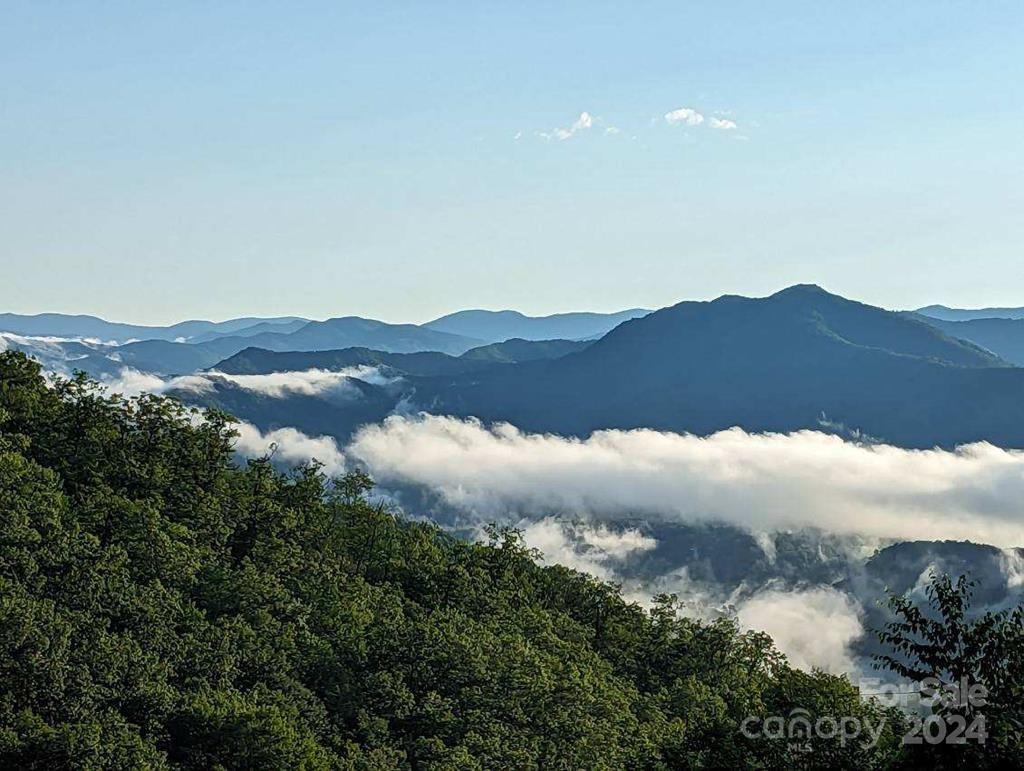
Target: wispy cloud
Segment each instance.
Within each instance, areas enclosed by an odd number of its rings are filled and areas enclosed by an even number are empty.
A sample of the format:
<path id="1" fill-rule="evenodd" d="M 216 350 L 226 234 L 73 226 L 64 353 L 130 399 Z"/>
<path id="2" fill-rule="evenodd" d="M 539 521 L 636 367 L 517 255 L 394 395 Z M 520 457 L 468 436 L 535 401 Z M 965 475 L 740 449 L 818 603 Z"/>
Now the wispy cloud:
<path id="1" fill-rule="evenodd" d="M 724 118 L 711 117 L 709 121 L 709 126 L 713 129 L 728 131 L 736 130 L 738 127 L 736 122 L 730 119 Z"/>
<path id="2" fill-rule="evenodd" d="M 743 587 L 732 593 L 724 593 L 721 587 L 692 581 L 686 567 L 648 580 L 631 577 L 623 564 L 630 556 L 650 551 L 657 546 L 657 540 L 631 527 L 613 526 L 545 517 L 539 520 L 522 520 L 517 525 L 525 545 L 541 552 L 544 562 L 558 564 L 618 584 L 626 600 L 650 607 L 654 594 L 671 593 L 678 598 L 686 615 L 707 619 L 734 614 L 742 628 L 767 632 L 792 665 L 807 670 L 817 667 L 833 673 L 848 673 L 858 670 L 852 646 L 864 635 L 861 607 L 855 597 L 828 586 L 793 588 L 774 581 L 760 587 Z"/>
<path id="3" fill-rule="evenodd" d="M 133 396 L 146 392 L 160 394 L 170 391 L 209 392 L 215 389 L 218 383 L 228 384 L 272 398 L 284 398 L 291 395 L 348 398 L 357 398 L 362 394 L 350 381 L 355 378 L 374 385 L 387 386 L 397 382 L 402 378 L 384 373 L 379 367 L 364 365 L 334 371 L 315 369 L 300 371 L 286 371 L 254 375 L 237 375 L 213 371 L 171 378 L 165 378 L 126 367 L 121 369 L 118 375 L 102 378 L 100 382 L 110 392 Z"/>
<path id="4" fill-rule="evenodd" d="M 117 393 L 127 397 L 134 397 L 144 393 L 162 394 L 172 390 L 188 391 L 198 393 L 213 390 L 213 383 L 203 375 L 191 375 L 169 378 L 165 378 L 128 367 L 123 367 L 116 376 L 104 376 L 99 379 L 99 383 L 110 393 Z"/>
<path id="5" fill-rule="evenodd" d="M 617 563 L 632 554 L 651 550 L 657 545 L 657 541 L 633 528 L 614 528 L 604 524 L 593 525 L 580 522 L 567 522 L 550 517 L 537 520 L 523 520 L 516 524 L 527 546 L 541 552 L 547 562 L 559 564 L 579 571 L 588 573 L 606 581 L 620 581 L 621 577 L 617 569 Z"/>
<path id="6" fill-rule="evenodd" d="M 550 132 L 539 132 L 538 134 L 541 138 L 562 141 L 570 139 L 580 132 L 590 129 L 594 126 L 595 118 L 588 112 L 585 111 L 580 113 L 579 117 L 568 127 L 557 127 Z"/>

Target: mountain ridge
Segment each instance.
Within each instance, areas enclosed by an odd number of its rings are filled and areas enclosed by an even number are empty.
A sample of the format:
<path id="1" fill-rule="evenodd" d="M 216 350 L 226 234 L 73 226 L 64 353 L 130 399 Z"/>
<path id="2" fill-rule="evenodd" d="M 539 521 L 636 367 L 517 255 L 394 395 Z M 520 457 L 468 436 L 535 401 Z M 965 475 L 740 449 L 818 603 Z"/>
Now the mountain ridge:
<path id="1" fill-rule="evenodd" d="M 510 310 L 493 311 L 480 309 L 469 309 L 452 313 L 426 323 L 425 327 L 478 338 L 488 343 L 518 338 L 531 341 L 561 339 L 582 340 L 601 336 L 625 321 L 648 314 L 651 310 L 635 308 L 611 313 L 585 312 L 569 312 L 540 316 L 528 316 L 518 311 Z"/>

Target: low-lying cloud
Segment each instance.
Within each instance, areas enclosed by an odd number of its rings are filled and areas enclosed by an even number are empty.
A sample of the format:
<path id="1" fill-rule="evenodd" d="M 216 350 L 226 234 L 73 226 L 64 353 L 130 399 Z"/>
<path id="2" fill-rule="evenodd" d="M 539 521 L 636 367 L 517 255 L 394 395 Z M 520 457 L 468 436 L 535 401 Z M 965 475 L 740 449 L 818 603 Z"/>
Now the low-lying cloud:
<path id="1" fill-rule="evenodd" d="M 621 561 L 633 554 L 653 549 L 657 544 L 656 540 L 634 528 L 616 529 L 605 524 L 591 525 L 579 522 L 569 522 L 549 517 L 534 521 L 524 520 L 516 524 L 525 545 L 540 552 L 545 561 L 562 565 L 589 574 L 606 581 L 622 581 L 618 568 Z"/>
<path id="2" fill-rule="evenodd" d="M 173 390 L 200 393 L 213 391 L 218 383 L 224 383 L 272 398 L 283 398 L 293 395 L 348 399 L 360 398 L 362 392 L 350 381 L 357 379 L 374 385 L 387 386 L 397 382 L 400 378 L 386 374 L 377 366 L 357 366 L 335 371 L 319 369 L 300 371 L 286 371 L 253 375 L 238 375 L 213 371 L 169 378 L 139 371 L 129 367 L 122 368 L 117 376 L 101 378 L 100 382 L 109 392 L 132 396 L 147 393 L 162 394 Z"/>
<path id="3" fill-rule="evenodd" d="M 977 540 L 1001 546 L 1024 545 L 1024 519 L 1020 515 L 1020 501 L 1024 499 L 1024 452 L 1006 450 L 981 442 L 954 450 L 908 450 L 890 446 L 856 444 L 826 433 L 805 431 L 789 434 L 751 434 L 737 428 L 705 437 L 644 430 L 600 431 L 585 440 L 525 433 L 507 424 L 485 427 L 479 421 L 422 415 L 414 417 L 392 416 L 382 424 L 363 428 L 346 450 L 385 485 L 418 485 L 434 491 L 449 505 L 484 518 L 516 516 L 534 519 L 550 514 L 616 519 L 624 515 L 683 522 L 720 522 L 759 532 L 806 528 L 896 540 Z"/>
<path id="4" fill-rule="evenodd" d="M 210 381 L 224 380 L 247 390 L 257 392 L 272 398 L 281 398 L 291 395 L 320 396 L 328 395 L 359 396 L 360 392 L 352 385 L 351 380 L 356 379 L 376 385 L 389 385 L 399 378 L 385 376 L 377 366 L 356 366 L 335 371 L 320 369 L 311 369 L 303 371 L 284 371 L 265 374 L 249 375 L 228 374 L 215 371 L 208 372 L 206 376 Z"/>
<path id="5" fill-rule="evenodd" d="M 333 438 L 325 436 L 312 437 L 291 427 L 281 428 L 264 432 L 249 423 L 242 422 L 235 426 L 238 436 L 235 442 L 235 451 L 240 455 L 248 458 L 261 457 L 269 455 L 276 461 L 287 466 L 301 465 L 313 461 L 319 462 L 328 476 L 338 476 L 345 472 L 345 457 Z"/>
<path id="6" fill-rule="evenodd" d="M 853 647 L 865 632 L 856 598 L 829 586 L 790 588 L 780 584 L 769 584 L 753 591 L 742 587 L 732 594 L 723 593 L 722 588 L 692 581 L 685 567 L 646 582 L 622 573 L 622 561 L 635 554 L 655 549 L 657 540 L 634 528 L 566 521 L 547 517 L 536 521 L 525 520 L 517 523 L 525 545 L 541 552 L 544 562 L 562 565 L 619 585 L 626 600 L 650 607 L 654 594 L 670 593 L 676 596 L 685 614 L 706 620 L 733 614 L 742 629 L 766 632 L 793 666 L 806 670 L 817 668 L 836 674 L 855 672 L 858 668 Z"/>
<path id="7" fill-rule="evenodd" d="M 836 674 L 853 672 L 856 668 L 850 646 L 865 633 L 858 608 L 851 596 L 829 587 L 818 587 L 804 590 L 765 589 L 745 600 L 737 607 L 737 619 L 743 628 L 766 632 L 793 666 L 807 670 L 817 667 Z"/>
<path id="8" fill-rule="evenodd" d="M 123 367 L 117 376 L 103 376 L 98 381 L 106 391 L 131 398 L 146 393 L 160 395 L 173 390 L 189 391 L 196 393 L 213 390 L 213 384 L 209 379 L 200 374 L 166 378 L 150 373 L 143 372 L 129 367 Z"/>

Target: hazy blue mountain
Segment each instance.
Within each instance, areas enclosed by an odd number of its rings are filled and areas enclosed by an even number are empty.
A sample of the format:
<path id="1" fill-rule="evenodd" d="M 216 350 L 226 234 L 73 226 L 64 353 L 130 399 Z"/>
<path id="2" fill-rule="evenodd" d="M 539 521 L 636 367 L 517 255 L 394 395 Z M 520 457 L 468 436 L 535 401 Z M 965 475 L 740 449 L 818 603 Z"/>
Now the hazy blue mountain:
<path id="1" fill-rule="evenodd" d="M 588 347 L 555 358 L 509 363 L 421 354 L 406 357 L 365 350 L 278 353 L 248 350 L 216 366 L 227 372 L 254 374 L 314 367 L 334 369 L 361 364 L 389 367 L 403 379 L 375 404 L 383 413 L 388 398 L 436 413 L 478 417 L 486 421 L 506 420 L 526 430 L 585 435 L 596 429 L 645 427 L 704 434 L 738 425 L 752 431 L 788 431 L 807 428 L 854 432 L 910 447 L 946 446 L 986 439 L 1004 446 L 1024 446 L 1024 372 L 972 343 L 955 339 L 917 318 L 849 301 L 812 286 L 798 286 L 766 298 L 723 297 L 713 302 L 686 302 L 625 323 Z M 266 419 L 259 401 L 248 401 L 240 416 L 258 423 Z M 308 426 L 317 433 L 331 432 L 332 426 L 316 424 L 315 410 L 306 406 Z M 276 414 L 287 415 L 287 397 L 272 405 Z M 354 426 L 335 417 L 332 425 Z"/>
<path id="2" fill-rule="evenodd" d="M 236 351 L 242 338 L 217 338 L 201 344 L 178 343 L 165 340 L 147 340 L 115 345 L 108 345 L 70 341 L 56 343 L 31 340 L 21 343 L 8 342 L 8 346 L 24 351 L 44 364 L 48 369 L 66 374 L 79 370 L 98 378 L 116 374 L 126 367 L 149 373 L 166 376 L 187 373 L 207 368 Z"/>
<path id="3" fill-rule="evenodd" d="M 977 309 L 962 309 L 952 308 L 942 305 L 930 305 L 917 310 L 916 313 L 933 318 L 948 321 L 964 321 L 987 318 L 1024 319 L 1024 308 L 997 307 Z"/>
<path id="4" fill-rule="evenodd" d="M 361 425 L 382 421 L 395 406 L 395 394 L 387 388 L 351 377 L 347 382 L 350 393 L 341 398 L 335 393 L 329 398 L 292 393 L 286 398 L 273 397 L 240 386 L 225 379 L 210 375 L 211 387 L 199 393 L 192 391 L 170 391 L 169 395 L 177 397 L 184 402 L 207 408 L 217 408 L 244 419 L 264 432 L 285 427 L 292 427 L 312 435 L 326 434 L 337 437 L 348 437 Z"/>
<path id="5" fill-rule="evenodd" d="M 582 350 L 593 342 L 589 340 L 528 340 L 514 338 L 505 341 L 474 348 L 461 355 L 464 358 L 503 363 L 513 363 L 556 358 Z"/>
<path id="6" fill-rule="evenodd" d="M 246 329 L 262 325 L 265 330 L 286 331 L 297 322 L 305 324 L 306 320 L 295 317 L 267 318 L 247 317 L 218 322 L 199 320 L 190 320 L 167 326 L 135 325 L 108 321 L 94 316 L 53 313 L 30 315 L 3 313 L 0 317 L 0 330 L 28 336 L 47 336 L 73 338 L 91 338 L 106 342 L 110 341 L 123 342 L 130 340 L 165 340 L 190 339 L 200 336 L 209 337 L 214 335 L 241 334 Z"/>
<path id="7" fill-rule="evenodd" d="M 7 350 L 15 350 L 23 352 L 40 362 L 44 368 L 53 372 L 68 374 L 75 369 L 81 369 L 94 377 L 100 377 L 115 372 L 121 366 L 105 356 L 106 346 L 72 340 L 59 342 L 45 339 L 37 339 L 8 334 L 0 333 L 0 352 Z"/>
<path id="8" fill-rule="evenodd" d="M 524 429 L 583 435 L 596 429 L 646 427 L 703 434 L 737 425 L 755 431 L 780 431 L 842 425 L 900 445 L 928 447 L 986 439 L 1007 446 L 1024 446 L 1024 373 L 971 343 L 951 338 L 921 320 L 843 299 L 814 286 L 797 286 L 767 298 L 723 297 L 709 303 L 686 302 L 622 324 L 586 349 L 554 360 L 531 362 L 417 385 L 417 396 L 435 412 L 509 421 Z"/>
<path id="9" fill-rule="evenodd" d="M 903 446 L 926 447 L 984 440 L 1011 447 L 1024 447 L 1024 372 L 974 343 L 952 337 L 912 314 L 894 313 L 841 298 L 814 286 L 797 286 L 766 298 L 723 297 L 711 302 L 685 302 L 623 323 L 597 341 L 572 351 L 572 341 L 514 341 L 501 346 L 476 346 L 472 340 L 431 329 L 349 317 L 309 323 L 291 334 L 264 332 L 248 337 L 234 334 L 194 345 L 150 340 L 107 349 L 68 350 L 63 358 L 101 372 L 121 365 L 168 375 L 216 366 L 228 372 L 252 374 L 317 367 L 333 369 L 360 364 L 386 367 L 402 378 L 397 386 L 374 394 L 374 407 L 366 412 L 358 405 L 332 404 L 332 417 L 314 430 L 321 433 L 345 430 L 358 422 L 340 417 L 349 409 L 363 416 L 384 414 L 401 401 L 432 412 L 509 421 L 524 429 L 583 436 L 596 429 L 645 427 L 703 434 L 737 425 L 753 431 L 786 431 L 804 428 L 856 431 Z M 232 392 L 240 417 L 265 425 L 268 412 L 285 421 L 291 398 L 270 399 Z M 304 397 L 304 427 L 316 427 L 315 397 Z"/>
<path id="10" fill-rule="evenodd" d="M 387 352 L 407 353 L 421 351 L 436 351 L 457 355 L 481 344 L 480 340 L 408 324 L 390 324 L 375 320 L 351 316 L 310 322 L 294 332 L 287 334 L 269 332 L 239 339 L 238 351 L 250 346 L 279 351 L 304 351 L 341 349 L 351 347 L 364 347 Z"/>
<path id="11" fill-rule="evenodd" d="M 573 312 L 540 317 L 530 317 L 516 311 L 466 310 L 447 315 L 423 325 L 427 328 L 478 339 L 487 342 L 500 342 L 514 338 L 539 341 L 560 339 L 579 340 L 600 337 L 624 321 L 647 315 L 651 311 L 642 309 L 630 309 L 614 313 Z"/>
<path id="12" fill-rule="evenodd" d="M 250 347 L 214 365 L 211 369 L 227 374 L 249 375 L 315 369 L 335 371 L 358 366 L 380 366 L 389 368 L 400 374 L 427 377 L 442 375 L 453 375 L 479 371 L 492 365 L 491 361 L 452 356 L 437 352 L 391 353 L 359 347 L 336 350 L 303 352 L 299 351 L 278 352 Z"/>
<path id="13" fill-rule="evenodd" d="M 286 334 L 297 331 L 310 322 L 308 319 L 300 318 L 292 319 L 279 319 L 260 321 L 228 331 L 222 328 L 201 333 L 188 338 L 188 342 L 195 343 L 207 342 L 222 336 L 229 335 L 243 337 L 251 337 L 268 332 Z"/>
<path id="14" fill-rule="evenodd" d="M 162 340 L 150 340 L 128 343 L 104 352 L 107 356 L 113 355 L 122 365 L 146 372 L 164 375 L 188 373 L 207 368 L 237 351 L 239 344 L 247 338 L 231 337 L 217 337 L 204 343 L 181 343 Z"/>
<path id="15" fill-rule="evenodd" d="M 352 316 L 320 322 L 292 320 L 279 323 L 259 321 L 254 325 L 242 326 L 236 334 L 199 333 L 195 341 L 183 342 L 157 338 L 112 345 L 71 341 L 24 341 L 16 345 L 58 371 L 82 370 L 93 376 L 100 377 L 126 367 L 161 375 L 180 374 L 208 368 L 250 346 L 279 351 L 337 350 L 352 347 L 365 347 L 387 352 L 441 351 L 456 355 L 480 345 L 480 341 L 410 325 L 396 325 Z M 199 328 L 174 325 L 177 331 L 196 332 Z M 207 322 L 183 322 L 187 325 Z M 279 328 L 292 331 L 270 331 Z"/>
<path id="16" fill-rule="evenodd" d="M 922 319 L 951 336 L 972 342 L 994 353 L 1009 362 L 1019 366 L 1024 366 L 1024 319 L 1002 318 L 984 318 L 962 321 L 947 321 L 921 315 Z"/>
<path id="17" fill-rule="evenodd" d="M 210 369 L 229 374 L 266 374 L 285 371 L 301 371 L 311 369 L 339 370 L 355 366 L 385 366 L 402 374 L 426 377 L 476 372 L 493 365 L 557 357 L 586 347 L 589 343 L 578 341 L 534 341 L 512 340 L 502 343 L 474 348 L 457 357 L 437 352 L 392 353 L 361 347 L 323 351 L 273 351 L 252 347 L 247 348 L 213 365 Z"/>

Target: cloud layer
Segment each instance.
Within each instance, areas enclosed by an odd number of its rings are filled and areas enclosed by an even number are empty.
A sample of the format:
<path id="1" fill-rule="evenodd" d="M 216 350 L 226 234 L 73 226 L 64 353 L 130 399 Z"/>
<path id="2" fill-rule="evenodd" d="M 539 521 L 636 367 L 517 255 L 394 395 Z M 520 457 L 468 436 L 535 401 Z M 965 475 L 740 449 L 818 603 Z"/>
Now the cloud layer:
<path id="1" fill-rule="evenodd" d="M 549 517 L 536 521 L 520 521 L 517 526 L 527 546 L 541 551 L 545 562 L 559 564 L 620 585 L 624 598 L 650 607 L 654 593 L 672 593 L 678 597 L 686 615 L 706 619 L 733 614 L 742 628 L 766 632 L 793 666 L 807 670 L 817 667 L 833 673 L 854 673 L 858 668 L 852 646 L 865 634 L 860 609 L 854 597 L 828 586 L 793 589 L 780 584 L 770 584 L 752 592 L 743 588 L 728 596 L 722 593 L 721 588 L 691 581 L 686 569 L 677 570 L 646 583 L 622 574 L 622 561 L 635 554 L 656 548 L 657 541 L 634 528 L 564 521 Z"/>
<path id="2" fill-rule="evenodd" d="M 791 434 L 750 434 L 736 428 L 705 437 L 642 430 L 597 432 L 585 440 L 523 433 L 508 424 L 488 428 L 475 421 L 424 415 L 416 417 L 391 416 L 383 425 L 365 427 L 346 450 L 385 485 L 419 485 L 437 492 L 448 504 L 484 518 L 554 514 L 587 515 L 610 519 L 626 515 L 685 522 L 721 522 L 760 532 L 811 527 L 835 533 L 903 540 L 976 540 L 1004 546 L 1024 545 L 1024 523 L 1018 503 L 1024 498 L 1024 453 L 979 443 L 950 452 L 905 450 L 896 447 L 859 445 L 825 433 L 807 431 Z"/>
<path id="3" fill-rule="evenodd" d="M 851 597 L 830 587 L 819 587 L 811 589 L 796 591 L 769 588 L 757 593 L 742 603 L 737 609 L 737 618 L 742 627 L 768 633 L 793 666 L 806 670 L 817 667 L 836 674 L 853 672 L 856 667 L 849 647 L 865 633 L 858 609 Z"/>
<path id="4" fill-rule="evenodd" d="M 244 457 L 253 458 L 272 454 L 275 461 L 287 466 L 299 465 L 315 460 L 322 464 L 324 473 L 330 476 L 335 476 L 345 473 L 345 457 L 332 437 L 311 437 L 300 431 L 289 427 L 269 431 L 265 433 L 249 423 L 242 422 L 234 426 L 238 434 L 234 450 Z"/>
<path id="5" fill-rule="evenodd" d="M 165 378 L 126 367 L 115 377 L 102 378 L 100 382 L 110 392 L 133 396 L 144 392 L 160 394 L 175 390 L 197 393 L 212 391 L 218 382 L 225 383 L 272 398 L 284 398 L 291 395 L 314 396 L 347 400 L 361 397 L 361 392 L 350 381 L 355 378 L 374 385 L 386 386 L 398 382 L 400 378 L 388 375 L 378 367 L 364 365 L 333 371 L 318 369 L 299 371 L 286 371 L 255 375 L 236 375 L 213 371 L 171 378 Z"/>

